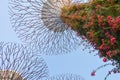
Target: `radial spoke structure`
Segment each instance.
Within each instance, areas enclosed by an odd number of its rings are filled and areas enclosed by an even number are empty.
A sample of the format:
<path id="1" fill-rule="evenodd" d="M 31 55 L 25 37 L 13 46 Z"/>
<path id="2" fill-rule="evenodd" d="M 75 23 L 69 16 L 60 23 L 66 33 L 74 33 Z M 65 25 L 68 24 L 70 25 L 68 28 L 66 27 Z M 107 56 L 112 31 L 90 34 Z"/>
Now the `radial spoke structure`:
<path id="1" fill-rule="evenodd" d="M 61 9 L 63 6 L 67 6 L 76 3 L 75 0 L 10 0 L 9 5 L 10 3 L 10 18 L 12 25 L 12 26 L 20 39 L 26 44 L 32 46 L 33 50 L 35 48 L 36 50 L 41 51 L 41 53 L 48 55 L 54 55 L 67 53 L 75 49 L 80 45 L 82 41 L 81 40 L 77 35 L 77 33 L 70 29 L 70 27 L 62 21 L 60 16 L 61 14 Z M 80 0 L 77 1 L 80 2 Z"/>
<path id="2" fill-rule="evenodd" d="M 41 58 L 40 57 L 40 56 L 32 54 L 32 51 L 31 51 L 26 47 L 22 45 L 14 43 L 8 43 L 0 42 L 0 80 L 40 80 L 45 79 L 48 75 L 48 68 L 43 59 Z"/>

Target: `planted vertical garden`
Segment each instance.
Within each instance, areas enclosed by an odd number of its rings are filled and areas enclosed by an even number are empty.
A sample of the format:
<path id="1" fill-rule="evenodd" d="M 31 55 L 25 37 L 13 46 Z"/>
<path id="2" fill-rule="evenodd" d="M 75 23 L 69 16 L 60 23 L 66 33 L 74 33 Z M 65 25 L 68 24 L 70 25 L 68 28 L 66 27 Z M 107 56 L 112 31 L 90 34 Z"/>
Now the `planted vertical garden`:
<path id="1" fill-rule="evenodd" d="M 94 49 L 99 51 L 98 55 L 101 57 L 103 57 L 103 61 L 106 62 L 108 60 L 110 60 L 114 62 L 115 65 L 116 63 L 116 68 L 113 70 L 112 71 L 116 73 L 118 72 L 119 74 L 120 70 L 120 1 L 118 0 L 93 0 L 91 1 L 86 3 L 82 3 L 74 4 L 68 6 L 64 6 L 62 9 L 61 19 L 67 24 L 71 27 L 72 30 L 76 31 L 79 35 L 81 37 L 84 39 L 88 39 L 87 40 L 89 43 Z M 94 73 L 91 74 L 94 75 Z"/>

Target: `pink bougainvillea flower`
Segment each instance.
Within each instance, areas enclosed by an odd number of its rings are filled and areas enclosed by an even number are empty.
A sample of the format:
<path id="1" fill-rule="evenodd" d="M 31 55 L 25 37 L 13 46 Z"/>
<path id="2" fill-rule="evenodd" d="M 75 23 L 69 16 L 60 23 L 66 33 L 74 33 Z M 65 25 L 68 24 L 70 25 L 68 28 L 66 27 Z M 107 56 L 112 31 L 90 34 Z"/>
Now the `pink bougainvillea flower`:
<path id="1" fill-rule="evenodd" d="M 112 36 L 111 35 L 110 40 L 111 45 L 114 45 L 115 41 L 116 43 L 116 38 Z"/>
<path id="2" fill-rule="evenodd" d="M 103 44 L 98 48 L 101 50 L 103 50 L 105 48 L 105 44 Z"/>
<path id="3" fill-rule="evenodd" d="M 95 76 L 95 71 L 94 70 L 91 72 L 91 76 Z"/>
<path id="4" fill-rule="evenodd" d="M 111 51 L 107 51 L 109 52 L 106 52 L 106 55 L 109 57 L 111 57 Z"/>
<path id="5" fill-rule="evenodd" d="M 116 68 L 115 70 L 114 68 L 113 73 L 116 74 L 117 72 Z"/>
<path id="6" fill-rule="evenodd" d="M 107 62 L 107 58 L 105 56 L 103 59 L 103 62 Z"/>

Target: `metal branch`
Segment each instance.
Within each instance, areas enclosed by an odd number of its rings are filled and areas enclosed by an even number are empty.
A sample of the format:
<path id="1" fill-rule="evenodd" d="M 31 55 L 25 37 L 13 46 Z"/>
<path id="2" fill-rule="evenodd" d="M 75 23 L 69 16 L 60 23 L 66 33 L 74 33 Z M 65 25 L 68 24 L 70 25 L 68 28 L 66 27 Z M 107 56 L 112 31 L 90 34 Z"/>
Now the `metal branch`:
<path id="1" fill-rule="evenodd" d="M 34 55 L 30 49 L 22 45 L 14 43 L 8 43 L 0 42 L 0 80 L 2 79 L 2 80 L 6 79 L 5 80 L 9 78 L 9 80 L 19 80 L 17 79 L 21 77 L 23 78 L 19 79 L 20 80 L 38 80 L 38 79 L 40 80 L 46 78 L 48 75 L 48 68 L 46 64 L 43 59 L 39 56 L 38 55 Z"/>
<path id="2" fill-rule="evenodd" d="M 53 54 L 55 55 L 67 53 L 77 48 L 81 42 L 81 39 L 77 36 L 75 32 L 68 27 L 68 25 L 63 22 L 60 17 L 61 13 L 61 8 L 66 5 L 66 6 L 71 4 L 75 1 L 67 0 L 10 0 L 9 4 L 10 12 L 10 18 L 12 26 L 20 39 L 25 43 L 30 46 L 32 46 L 35 51 L 35 49 L 41 52 L 41 54 L 51 55 Z"/>

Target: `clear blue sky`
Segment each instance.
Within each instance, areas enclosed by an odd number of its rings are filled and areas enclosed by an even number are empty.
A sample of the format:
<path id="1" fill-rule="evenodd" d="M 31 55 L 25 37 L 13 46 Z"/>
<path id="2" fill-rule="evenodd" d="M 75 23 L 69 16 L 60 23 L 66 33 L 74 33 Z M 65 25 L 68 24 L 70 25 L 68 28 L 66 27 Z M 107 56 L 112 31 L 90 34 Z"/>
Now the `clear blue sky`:
<path id="1" fill-rule="evenodd" d="M 109 67 L 109 66 L 105 68 L 101 69 L 97 72 L 95 77 L 91 77 L 90 74 L 93 69 L 95 69 L 100 66 L 104 64 L 101 59 L 97 56 L 93 56 L 94 54 L 95 53 L 90 54 L 89 55 L 88 50 L 82 51 L 83 46 L 80 47 L 79 46 L 77 50 L 65 55 L 51 56 L 43 56 L 48 65 L 50 73 L 49 72 L 50 76 L 51 76 L 63 73 L 71 73 L 81 75 L 86 80 L 104 80 L 105 75 L 106 75 L 108 70 L 111 70 L 112 67 Z M 0 41 L 9 42 L 13 42 L 22 43 L 17 37 L 17 36 L 13 30 L 9 21 L 8 8 L 8 0 L 1 0 L 0 5 Z M 120 74 L 117 74 L 109 76 L 107 80 L 116 80 L 120 79 Z"/>

